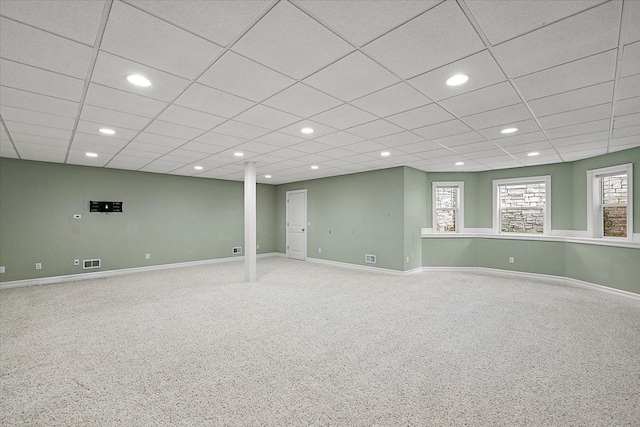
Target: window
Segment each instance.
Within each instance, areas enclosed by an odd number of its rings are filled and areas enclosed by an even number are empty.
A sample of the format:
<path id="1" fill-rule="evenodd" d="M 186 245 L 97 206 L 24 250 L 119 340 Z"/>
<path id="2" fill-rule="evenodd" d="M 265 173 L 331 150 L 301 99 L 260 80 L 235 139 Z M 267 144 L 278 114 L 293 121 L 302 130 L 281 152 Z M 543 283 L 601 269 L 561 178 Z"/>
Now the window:
<path id="1" fill-rule="evenodd" d="M 460 232 L 464 227 L 463 214 L 464 186 L 464 182 L 433 182 L 432 192 L 433 196 L 433 228 L 435 232 Z"/>
<path id="2" fill-rule="evenodd" d="M 587 175 L 588 191 L 588 236 L 599 238 L 618 238 L 631 239 L 633 234 L 632 221 L 633 217 L 632 200 L 632 164 L 617 166 L 588 171 Z"/>
<path id="3" fill-rule="evenodd" d="M 499 233 L 544 234 L 550 234 L 551 219 L 550 215 L 551 209 L 550 205 L 551 177 L 547 176 L 511 179 L 493 180 L 494 206 L 494 230 Z"/>

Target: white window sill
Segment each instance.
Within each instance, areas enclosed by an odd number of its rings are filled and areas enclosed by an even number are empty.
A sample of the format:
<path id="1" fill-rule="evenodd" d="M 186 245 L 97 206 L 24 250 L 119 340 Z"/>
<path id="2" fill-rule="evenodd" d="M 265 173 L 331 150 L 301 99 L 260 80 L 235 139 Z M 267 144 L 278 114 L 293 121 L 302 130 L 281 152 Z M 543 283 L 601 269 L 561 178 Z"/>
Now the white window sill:
<path id="1" fill-rule="evenodd" d="M 564 242 L 595 245 L 640 249 L 640 233 L 634 233 L 634 241 L 618 239 L 594 238 L 563 236 L 561 235 L 540 235 L 518 234 L 494 234 L 492 229 L 480 229 L 476 232 L 463 232 L 459 233 L 451 232 L 434 232 L 433 229 L 423 228 L 421 231 L 421 238 L 481 238 L 511 240 L 552 241 L 550 242 Z M 560 230 L 553 230 L 552 233 L 564 233 Z M 566 234 L 575 234 L 570 232 L 566 232 Z"/>

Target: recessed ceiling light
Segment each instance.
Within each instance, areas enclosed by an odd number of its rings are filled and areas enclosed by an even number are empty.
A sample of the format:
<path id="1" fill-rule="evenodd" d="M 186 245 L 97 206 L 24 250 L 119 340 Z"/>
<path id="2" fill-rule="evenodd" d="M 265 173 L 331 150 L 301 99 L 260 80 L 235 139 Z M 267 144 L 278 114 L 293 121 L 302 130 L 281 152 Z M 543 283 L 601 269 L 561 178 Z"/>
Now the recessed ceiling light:
<path id="1" fill-rule="evenodd" d="M 460 161 L 455 163 L 456 166 L 460 166 L 464 165 L 464 162 Z"/>
<path id="2" fill-rule="evenodd" d="M 316 170 L 319 169 L 319 166 L 315 165 L 312 165 L 311 168 L 312 170 Z"/>
<path id="3" fill-rule="evenodd" d="M 450 86 L 455 86 L 463 84 L 468 81 L 469 77 L 467 75 L 461 74 L 457 74 L 453 76 L 446 80 L 446 84 Z"/>
<path id="4" fill-rule="evenodd" d="M 530 157 L 538 156 L 541 153 L 537 152 L 533 151 L 535 152 L 531 152 L 526 155 Z"/>
<path id="5" fill-rule="evenodd" d="M 234 156 L 239 157 L 243 157 L 244 155 L 244 153 L 240 152 L 236 152 L 235 151 Z"/>
<path id="6" fill-rule="evenodd" d="M 129 82 L 137 86 L 143 87 L 147 87 L 151 86 L 151 82 L 145 77 L 139 74 L 133 74 L 131 75 L 126 76 L 126 77 Z"/>
<path id="7" fill-rule="evenodd" d="M 194 166 L 194 169 L 197 170 L 203 170 L 203 166 Z"/>
<path id="8" fill-rule="evenodd" d="M 98 157 L 98 154 L 96 153 L 91 152 L 87 152 L 86 155 L 88 157 L 94 157 L 92 158 Z"/>
<path id="9" fill-rule="evenodd" d="M 115 130 L 107 128 L 101 128 L 100 127 L 99 132 L 106 135 L 113 135 L 116 133 Z"/>
<path id="10" fill-rule="evenodd" d="M 392 154 L 388 151 L 383 151 L 385 152 L 381 152 L 380 155 L 383 157 L 387 157 L 391 155 Z"/>
<path id="11" fill-rule="evenodd" d="M 503 134 L 508 134 L 513 133 L 518 131 L 518 128 L 506 128 L 502 130 L 499 132 Z"/>
<path id="12" fill-rule="evenodd" d="M 265 178 L 268 179 L 269 179 L 273 177 L 270 175 L 265 175 Z"/>
<path id="13" fill-rule="evenodd" d="M 307 127 L 301 129 L 301 132 L 305 134 L 310 134 L 314 132 L 314 129 Z"/>

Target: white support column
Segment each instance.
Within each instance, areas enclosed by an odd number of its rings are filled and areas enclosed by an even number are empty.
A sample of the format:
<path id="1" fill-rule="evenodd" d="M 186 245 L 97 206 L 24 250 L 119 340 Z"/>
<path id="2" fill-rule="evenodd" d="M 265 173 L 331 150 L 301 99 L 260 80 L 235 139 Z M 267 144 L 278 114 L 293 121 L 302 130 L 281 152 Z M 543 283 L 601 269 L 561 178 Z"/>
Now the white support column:
<path id="1" fill-rule="evenodd" d="M 245 237 L 245 280 L 248 282 L 255 282 L 257 277 L 256 260 L 256 247 L 257 243 L 256 220 L 256 172 L 255 163 L 249 162 L 245 164 L 244 183 L 244 217 L 245 229 L 244 233 Z"/>

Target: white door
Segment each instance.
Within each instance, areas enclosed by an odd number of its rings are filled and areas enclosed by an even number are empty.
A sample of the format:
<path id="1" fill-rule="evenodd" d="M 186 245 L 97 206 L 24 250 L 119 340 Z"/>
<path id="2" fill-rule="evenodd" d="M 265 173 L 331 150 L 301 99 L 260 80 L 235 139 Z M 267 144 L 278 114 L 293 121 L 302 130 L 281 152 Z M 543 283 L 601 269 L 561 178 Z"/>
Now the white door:
<path id="1" fill-rule="evenodd" d="M 287 257 L 302 260 L 306 260 L 307 248 L 306 230 L 307 228 L 307 205 L 306 201 L 307 191 L 305 190 L 288 191 L 286 194 L 286 201 L 287 205 L 286 212 L 286 233 Z"/>

